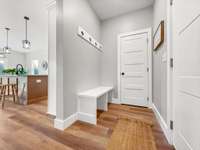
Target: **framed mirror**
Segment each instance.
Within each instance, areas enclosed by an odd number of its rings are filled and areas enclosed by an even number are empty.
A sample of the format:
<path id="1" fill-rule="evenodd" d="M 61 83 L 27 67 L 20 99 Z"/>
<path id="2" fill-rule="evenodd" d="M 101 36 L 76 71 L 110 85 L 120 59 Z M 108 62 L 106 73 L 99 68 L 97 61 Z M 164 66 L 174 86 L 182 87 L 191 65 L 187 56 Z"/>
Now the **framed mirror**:
<path id="1" fill-rule="evenodd" d="M 163 44 L 164 40 L 164 21 L 161 21 L 161 22 L 158 27 L 153 37 L 153 47 L 154 51 L 158 50 L 159 47 Z"/>

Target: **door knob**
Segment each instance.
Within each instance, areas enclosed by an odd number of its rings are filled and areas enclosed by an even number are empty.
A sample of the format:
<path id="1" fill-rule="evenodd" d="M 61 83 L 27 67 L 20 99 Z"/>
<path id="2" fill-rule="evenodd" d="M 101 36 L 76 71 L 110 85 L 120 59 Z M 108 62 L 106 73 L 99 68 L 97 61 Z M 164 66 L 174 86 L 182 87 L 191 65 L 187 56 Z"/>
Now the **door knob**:
<path id="1" fill-rule="evenodd" d="M 125 75 L 124 71 L 123 73 L 122 71 L 121 75 Z"/>

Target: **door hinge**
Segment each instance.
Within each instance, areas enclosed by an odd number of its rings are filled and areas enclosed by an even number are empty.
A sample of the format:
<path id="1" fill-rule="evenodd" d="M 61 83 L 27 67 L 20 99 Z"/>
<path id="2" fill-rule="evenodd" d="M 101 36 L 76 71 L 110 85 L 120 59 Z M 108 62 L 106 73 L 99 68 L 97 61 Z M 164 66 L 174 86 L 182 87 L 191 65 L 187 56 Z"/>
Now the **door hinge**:
<path id="1" fill-rule="evenodd" d="M 174 59 L 172 58 L 170 58 L 170 67 L 173 68 L 174 66 Z"/>
<path id="2" fill-rule="evenodd" d="M 174 123 L 171 119 L 170 121 L 170 129 L 173 130 L 174 128 Z"/>
<path id="3" fill-rule="evenodd" d="M 149 97 L 147 97 L 147 101 L 149 101 Z"/>
<path id="4" fill-rule="evenodd" d="M 173 4 L 174 0 L 170 0 L 170 5 L 173 6 Z"/>
<path id="5" fill-rule="evenodd" d="M 149 72 L 149 67 L 147 67 L 147 72 Z"/>
<path id="6" fill-rule="evenodd" d="M 148 44 L 149 40 L 147 37 L 147 42 Z"/>

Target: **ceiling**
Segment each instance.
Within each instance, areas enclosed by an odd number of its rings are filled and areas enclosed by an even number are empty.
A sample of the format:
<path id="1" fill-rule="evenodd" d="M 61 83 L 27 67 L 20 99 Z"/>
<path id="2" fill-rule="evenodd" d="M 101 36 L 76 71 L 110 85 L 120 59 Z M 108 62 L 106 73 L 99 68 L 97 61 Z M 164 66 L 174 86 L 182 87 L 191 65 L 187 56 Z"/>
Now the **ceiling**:
<path id="1" fill-rule="evenodd" d="M 88 0 L 94 10 L 101 20 L 103 20 L 117 16 L 133 11 L 134 11 L 150 6 L 154 3 L 154 0 Z"/>
<path id="2" fill-rule="evenodd" d="M 5 46 L 5 42 L 6 36 L 4 28 L 7 27 L 11 28 L 11 30 L 9 34 L 9 47 L 10 47 L 15 51 L 26 52 L 35 51 L 48 50 L 48 16 L 46 4 L 46 0 L 0 0 L 0 32 L 0 48 L 4 47 Z M 30 50 L 23 49 L 22 46 L 22 42 L 25 38 L 25 27 L 24 16 L 26 16 L 30 17 L 30 21 L 28 23 L 28 40 L 30 40 L 32 46 Z"/>

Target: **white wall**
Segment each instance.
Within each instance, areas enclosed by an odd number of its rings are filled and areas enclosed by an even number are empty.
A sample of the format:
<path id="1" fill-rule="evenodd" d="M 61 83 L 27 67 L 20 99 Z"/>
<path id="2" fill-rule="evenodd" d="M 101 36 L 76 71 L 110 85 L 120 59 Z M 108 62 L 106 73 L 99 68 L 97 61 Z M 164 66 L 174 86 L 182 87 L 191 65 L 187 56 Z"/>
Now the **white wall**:
<path id="1" fill-rule="evenodd" d="M 47 21 L 48 23 L 48 17 L 46 7 L 46 0 L 0 0 L 0 47 L 1 47 L 5 46 L 5 32 L 4 28 L 7 27 L 11 28 L 9 39 L 9 44 L 11 48 L 17 51 L 25 51 L 23 52 L 38 50 L 47 50 L 48 44 L 47 46 L 48 38 L 48 26 Z M 30 17 L 30 20 L 28 24 L 28 38 L 31 42 L 32 46 L 30 50 L 24 50 L 22 47 L 22 40 L 24 40 L 25 36 L 25 25 L 24 16 L 26 16 Z"/>
<path id="2" fill-rule="evenodd" d="M 12 51 L 11 54 L 7 54 L 6 57 L 7 58 L 0 58 L 0 61 L 4 61 L 6 69 L 7 68 L 15 68 L 17 64 L 22 64 L 24 68 L 24 70 L 25 68 L 27 72 L 28 70 L 28 74 L 32 74 L 31 70 L 32 60 L 39 60 L 41 62 L 43 60 L 47 60 L 48 62 L 48 52 L 44 51 L 34 51 L 29 53 L 25 53 L 16 51 Z M 40 74 L 48 74 L 48 72 L 47 71 L 43 71 L 41 70 Z"/>
<path id="3" fill-rule="evenodd" d="M 12 51 L 13 54 L 7 56 L 9 57 L 13 57 L 13 59 L 9 59 L 8 64 L 24 63 L 25 68 L 29 70 L 31 69 L 31 60 L 34 59 L 45 59 L 49 56 L 47 55 L 48 47 L 48 15 L 46 5 L 48 0 L 0 0 L 0 35 L 0 48 L 4 47 L 5 45 L 6 33 L 4 29 L 6 27 L 8 27 L 12 29 L 9 33 L 9 47 L 14 50 L 22 53 L 23 52 L 28 54 L 23 54 L 26 58 L 21 59 L 21 55 L 16 56 L 17 53 L 13 52 Z M 28 23 L 28 38 L 31 42 L 31 48 L 27 50 L 22 48 L 22 42 L 25 38 L 25 25 L 24 16 L 26 16 L 30 17 L 30 21 Z M 16 60 L 18 62 L 12 62 Z M 21 62 L 22 60 L 27 62 Z"/>
<path id="4" fill-rule="evenodd" d="M 166 26 L 167 18 L 167 1 L 163 0 L 155 0 L 154 9 L 154 33 L 160 23 L 160 21 L 164 20 L 165 22 L 165 39 L 164 43 L 158 50 L 153 53 L 153 101 L 159 112 L 167 123 L 167 63 L 166 61 L 162 61 L 162 57 L 167 51 L 167 24 Z"/>
<path id="5" fill-rule="evenodd" d="M 0 61 L 4 61 L 5 67 L 6 68 L 15 68 L 17 64 L 22 64 L 25 68 L 26 64 L 26 58 L 24 53 L 21 53 L 12 51 L 12 53 L 7 55 L 6 58 L 0 58 Z"/>
<path id="6" fill-rule="evenodd" d="M 115 87 L 115 98 L 117 98 L 117 38 L 118 34 L 126 32 L 129 32 L 146 28 L 152 27 L 153 25 L 153 7 L 149 7 L 147 8 L 120 16 L 110 19 L 103 21 L 101 25 L 101 39 L 103 46 L 103 50 L 104 52 L 102 56 L 101 63 L 101 83 L 104 85 L 111 85 Z"/>
<path id="7" fill-rule="evenodd" d="M 57 103 L 56 114 L 57 119 L 64 119 L 77 112 L 77 93 L 81 91 L 96 87 L 100 85 L 100 58 L 102 54 L 92 46 L 77 36 L 77 32 L 78 26 L 81 26 L 92 35 L 95 39 L 100 39 L 100 22 L 95 14 L 86 0 L 58 0 L 57 3 L 58 12 L 57 23 L 57 58 L 60 58 L 57 61 Z"/>
<path id="8" fill-rule="evenodd" d="M 24 54 L 26 55 L 26 69 L 27 69 L 29 74 L 32 74 L 32 68 L 31 70 L 32 66 L 32 61 L 35 60 L 39 60 L 40 63 L 44 60 L 48 61 L 48 51 L 33 51 L 29 53 Z M 48 74 L 48 71 L 43 71 L 42 69 L 39 69 L 39 74 Z M 41 66 L 39 67 L 41 68 Z"/>

